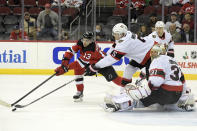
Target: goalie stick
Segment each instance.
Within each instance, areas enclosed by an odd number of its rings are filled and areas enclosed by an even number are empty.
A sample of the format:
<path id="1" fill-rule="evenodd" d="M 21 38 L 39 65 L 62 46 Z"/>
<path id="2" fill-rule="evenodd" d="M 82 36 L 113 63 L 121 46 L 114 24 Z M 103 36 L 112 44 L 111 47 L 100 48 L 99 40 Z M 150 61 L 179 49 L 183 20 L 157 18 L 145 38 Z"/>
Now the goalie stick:
<path id="1" fill-rule="evenodd" d="M 18 108 L 23 108 L 28 106 L 34 103 L 47 96 L 56 91 L 69 84 L 76 80 L 78 78 L 74 78 L 76 79 L 71 80 L 68 82 L 57 88 L 53 90 L 38 98 L 29 103 L 24 105 L 20 105 L 18 104 L 13 107 L 16 107 L 11 110 L 14 111 Z"/>

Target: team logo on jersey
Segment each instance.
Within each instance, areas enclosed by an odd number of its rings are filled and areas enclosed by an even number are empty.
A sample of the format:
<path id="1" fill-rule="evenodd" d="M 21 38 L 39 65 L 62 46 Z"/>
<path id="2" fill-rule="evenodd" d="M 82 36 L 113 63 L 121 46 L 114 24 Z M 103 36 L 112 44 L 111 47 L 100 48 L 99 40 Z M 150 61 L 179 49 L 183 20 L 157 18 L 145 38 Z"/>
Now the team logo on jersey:
<path id="1" fill-rule="evenodd" d="M 197 57 L 197 51 L 191 51 L 191 57 L 192 59 L 196 59 Z"/>
<path id="2" fill-rule="evenodd" d="M 156 35 L 152 35 L 153 38 L 156 38 Z"/>

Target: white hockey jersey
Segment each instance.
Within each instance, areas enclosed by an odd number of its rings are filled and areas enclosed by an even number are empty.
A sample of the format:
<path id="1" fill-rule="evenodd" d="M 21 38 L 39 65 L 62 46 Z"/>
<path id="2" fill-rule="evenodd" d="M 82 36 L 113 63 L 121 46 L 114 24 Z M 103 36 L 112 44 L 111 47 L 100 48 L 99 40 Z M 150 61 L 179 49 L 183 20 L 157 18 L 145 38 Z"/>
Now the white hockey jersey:
<path id="1" fill-rule="evenodd" d="M 164 44 L 168 46 L 167 52 L 170 53 L 174 54 L 174 40 L 173 42 L 172 37 L 170 33 L 165 30 L 164 31 L 164 35 L 161 37 L 159 37 L 156 31 L 155 31 L 148 35 L 149 38 L 152 39 L 159 44 Z"/>
<path id="2" fill-rule="evenodd" d="M 149 83 L 151 83 L 152 84 L 154 88 L 153 90 L 161 87 L 162 88 L 169 91 L 182 91 L 183 89 L 183 82 L 181 80 L 182 73 L 180 68 L 178 64 L 177 63 L 174 58 L 164 55 L 160 55 L 159 57 L 154 59 L 151 64 L 149 70 L 150 74 L 149 79 Z"/>
<path id="3" fill-rule="evenodd" d="M 115 42 L 116 44 L 115 48 L 111 48 L 111 50 L 110 55 L 108 55 L 99 61 L 95 66 L 99 68 L 103 68 L 111 65 L 118 61 L 124 56 L 130 59 L 134 60 L 139 63 L 139 64 L 144 65 L 150 57 L 150 50 L 154 44 L 154 42 L 153 40 L 148 38 L 149 37 L 144 37 L 144 39 L 138 38 L 137 35 L 132 33 L 133 32 L 128 31 L 127 32 L 126 36 Z"/>

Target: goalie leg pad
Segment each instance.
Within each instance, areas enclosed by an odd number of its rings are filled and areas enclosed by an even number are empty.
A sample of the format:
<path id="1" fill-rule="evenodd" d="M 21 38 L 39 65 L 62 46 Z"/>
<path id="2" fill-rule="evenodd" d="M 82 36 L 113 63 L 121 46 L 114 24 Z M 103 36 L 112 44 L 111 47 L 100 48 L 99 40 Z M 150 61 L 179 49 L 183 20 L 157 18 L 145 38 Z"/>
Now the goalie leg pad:
<path id="1" fill-rule="evenodd" d="M 118 96 L 107 95 L 104 99 L 104 103 L 103 107 L 106 112 L 111 112 L 122 111 L 130 109 L 134 109 L 133 108 L 135 105 L 135 101 L 131 100 L 130 97 L 129 98 L 125 92 L 124 94 L 116 95 Z"/>
<path id="2" fill-rule="evenodd" d="M 117 103 L 122 103 L 130 101 L 132 99 L 125 93 L 121 94 L 118 94 L 120 95 L 114 96 L 109 94 L 108 93 L 104 99 L 104 102 L 107 103 L 112 103 L 110 104 Z"/>

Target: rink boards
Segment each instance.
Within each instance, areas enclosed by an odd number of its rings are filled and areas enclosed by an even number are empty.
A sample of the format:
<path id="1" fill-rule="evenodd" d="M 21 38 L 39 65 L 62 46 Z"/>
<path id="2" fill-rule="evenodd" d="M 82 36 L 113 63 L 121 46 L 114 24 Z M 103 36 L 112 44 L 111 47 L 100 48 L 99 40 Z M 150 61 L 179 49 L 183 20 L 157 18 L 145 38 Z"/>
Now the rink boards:
<path id="1" fill-rule="evenodd" d="M 21 41 L 19 42 L 1 41 L 0 44 L 0 74 L 50 74 L 54 73 L 54 69 L 60 65 L 61 64 L 61 60 L 64 53 L 70 47 L 76 43 L 74 41 L 60 42 L 39 42 L 35 41 L 25 42 Z M 177 43 L 175 46 L 175 56 L 184 73 L 185 73 L 186 79 L 188 79 L 192 80 L 197 79 L 197 45 L 195 44 L 182 44 Z M 114 64 L 114 66 L 117 72 L 122 75 L 125 65 L 129 63 L 129 59 L 125 57 L 118 62 Z M 102 50 L 105 52 L 110 48 L 112 43 L 108 42 L 101 42 L 103 43 L 98 43 Z M 75 60 L 79 57 L 79 52 L 76 56 L 71 59 L 71 62 Z M 73 71 L 69 71 L 66 75 L 73 75 Z M 139 72 L 138 72 L 133 76 L 138 76 Z"/>

